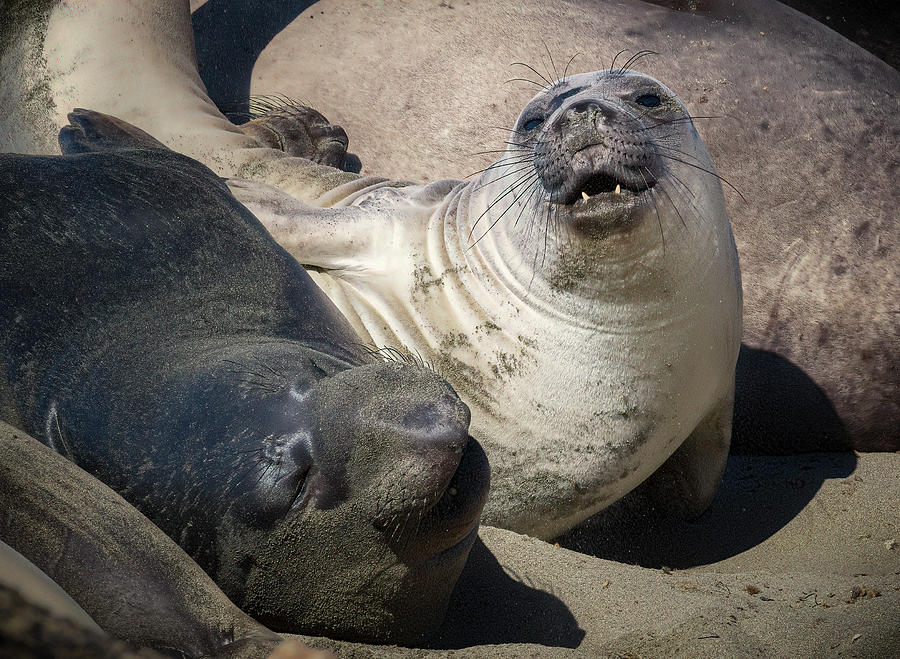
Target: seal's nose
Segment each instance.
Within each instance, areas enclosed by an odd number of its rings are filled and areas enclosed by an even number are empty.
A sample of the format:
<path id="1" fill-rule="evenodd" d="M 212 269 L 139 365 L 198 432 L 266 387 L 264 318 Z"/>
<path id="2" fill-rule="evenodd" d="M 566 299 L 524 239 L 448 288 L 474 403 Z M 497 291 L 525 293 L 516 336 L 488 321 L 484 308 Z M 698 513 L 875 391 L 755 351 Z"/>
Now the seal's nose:
<path id="1" fill-rule="evenodd" d="M 461 454 L 468 441 L 468 431 L 470 420 L 470 412 L 467 406 L 458 399 L 447 396 L 437 401 L 431 401 L 417 406 L 403 415 L 401 425 L 413 443 L 420 442 L 426 444 L 428 450 L 443 450 L 457 455 Z"/>
<path id="2" fill-rule="evenodd" d="M 602 123 L 607 123 L 618 119 L 619 111 L 613 106 L 598 99 L 589 99 L 575 101 L 563 109 L 558 116 L 557 123 L 563 126 L 572 126 L 583 125 L 587 127 L 598 127 Z"/>
<path id="3" fill-rule="evenodd" d="M 566 114 L 573 114 L 577 113 L 582 114 L 589 113 L 593 111 L 602 111 L 602 106 L 596 99 L 586 99 L 575 102 L 566 109 Z"/>

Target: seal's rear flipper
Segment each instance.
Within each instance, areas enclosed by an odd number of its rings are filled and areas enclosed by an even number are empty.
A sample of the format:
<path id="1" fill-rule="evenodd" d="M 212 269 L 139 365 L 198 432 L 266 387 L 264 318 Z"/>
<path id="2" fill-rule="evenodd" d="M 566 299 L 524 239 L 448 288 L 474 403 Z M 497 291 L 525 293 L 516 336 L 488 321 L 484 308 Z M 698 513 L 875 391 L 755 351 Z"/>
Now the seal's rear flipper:
<path id="1" fill-rule="evenodd" d="M 292 156 L 305 158 L 319 164 L 341 168 L 347 155 L 348 137 L 343 128 L 334 124 L 315 109 L 283 96 L 258 96 L 250 98 L 250 120 L 238 126 L 240 130 L 265 146 L 283 151 Z"/>
<path id="2" fill-rule="evenodd" d="M 90 152 L 115 151 L 126 149 L 166 149 L 167 147 L 144 131 L 118 118 L 90 110 L 76 108 L 66 116 L 71 123 L 60 130 L 58 140 L 63 154 L 70 154 Z"/>

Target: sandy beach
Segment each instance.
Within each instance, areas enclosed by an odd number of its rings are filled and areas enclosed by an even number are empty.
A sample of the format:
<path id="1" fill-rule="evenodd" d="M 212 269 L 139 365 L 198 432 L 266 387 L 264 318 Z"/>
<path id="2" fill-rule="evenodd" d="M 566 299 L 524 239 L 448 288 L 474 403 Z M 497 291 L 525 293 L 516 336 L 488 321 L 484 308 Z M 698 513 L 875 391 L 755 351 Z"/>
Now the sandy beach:
<path id="1" fill-rule="evenodd" d="M 698 522 L 622 529 L 607 549 L 611 555 L 618 551 L 622 561 L 604 560 L 496 528 L 484 528 L 456 591 L 442 632 L 428 650 L 343 643 L 298 636 L 312 646 L 331 649 L 342 657 L 580 657 L 653 657 L 676 656 L 705 657 L 891 657 L 900 645 L 900 478 L 900 454 L 811 454 L 791 457 L 731 457 L 723 486 L 711 509 Z"/>

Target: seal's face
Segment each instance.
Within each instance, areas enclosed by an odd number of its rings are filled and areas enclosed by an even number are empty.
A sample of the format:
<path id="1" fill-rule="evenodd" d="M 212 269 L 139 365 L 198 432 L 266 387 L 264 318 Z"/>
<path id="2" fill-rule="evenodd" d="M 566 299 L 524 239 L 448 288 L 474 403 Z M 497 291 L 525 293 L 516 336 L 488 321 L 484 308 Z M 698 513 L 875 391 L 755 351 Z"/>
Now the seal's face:
<path id="1" fill-rule="evenodd" d="M 387 642 L 415 642 L 432 633 L 442 619 L 452 587 L 474 541 L 489 482 L 487 460 L 479 445 L 468 436 L 469 409 L 443 379 L 419 366 L 389 362 L 352 367 L 317 353 L 312 367 L 266 403 L 251 406 L 268 427 L 250 467 L 252 476 L 241 480 L 252 485 L 231 508 L 219 552 L 218 581 L 235 601 L 264 623 L 280 631 L 294 631 L 301 620 L 303 632 L 355 639 L 377 639 Z M 348 630 L 347 619 L 359 621 Z"/>
<path id="2" fill-rule="evenodd" d="M 651 77 L 629 70 L 608 70 L 570 76 L 544 89 L 527 104 L 514 126 L 504 157 L 485 171 L 475 185 L 471 235 L 476 243 L 489 235 L 500 260 L 516 268 L 515 276 L 525 283 L 533 296 L 546 282 L 545 298 L 561 292 L 579 298 L 568 312 L 584 316 L 583 300 L 639 301 L 643 304 L 652 298 L 659 302 L 691 277 L 692 260 L 683 256 L 697 248 L 686 244 L 730 240 L 721 185 L 709 155 L 684 106 L 668 88 Z"/>
<path id="3" fill-rule="evenodd" d="M 631 71 L 613 70 L 571 76 L 552 85 L 531 100 L 517 119 L 505 158 L 485 173 L 496 198 L 508 200 L 493 206 L 490 215 L 502 213 L 514 197 L 515 201 L 507 216 L 544 217 L 546 222 L 593 237 L 628 228 L 647 214 L 657 215 L 660 205 L 670 205 L 675 198 L 695 193 L 686 191 L 675 170 L 682 165 L 700 172 L 712 166 L 681 101 L 665 86 L 651 77 Z"/>

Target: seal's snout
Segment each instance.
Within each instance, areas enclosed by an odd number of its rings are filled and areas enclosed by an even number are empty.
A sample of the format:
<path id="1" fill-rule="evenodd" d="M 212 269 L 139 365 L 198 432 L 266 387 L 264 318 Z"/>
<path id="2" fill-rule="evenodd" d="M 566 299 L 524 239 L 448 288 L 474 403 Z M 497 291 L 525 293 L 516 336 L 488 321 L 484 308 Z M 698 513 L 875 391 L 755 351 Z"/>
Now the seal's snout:
<path id="1" fill-rule="evenodd" d="M 341 438 L 344 451 L 340 459 L 349 465 L 346 470 L 357 475 L 357 489 L 370 492 L 371 524 L 395 554 L 407 563 L 422 563 L 453 547 L 466 548 L 486 500 L 490 479 L 488 462 L 480 445 L 469 436 L 470 410 L 442 378 L 430 370 L 414 364 L 383 362 L 355 367 L 320 380 L 313 394 L 317 433 Z M 332 455 L 326 462 L 337 463 L 338 457 Z"/>
<path id="2" fill-rule="evenodd" d="M 652 187 L 656 181 L 656 152 L 639 118 L 615 100 L 597 97 L 589 97 L 572 101 L 555 112 L 549 126 L 535 146 L 535 169 L 542 184 L 549 194 L 550 203 L 572 207 L 600 194 L 607 205 L 629 201 L 636 195 Z"/>
<path id="3" fill-rule="evenodd" d="M 439 401 L 431 401 L 417 406 L 402 417 L 401 425 L 413 443 L 424 443 L 429 450 L 445 451 L 451 454 L 460 455 L 468 440 L 468 431 L 470 420 L 469 408 L 457 398 L 450 398 L 449 396 Z"/>
<path id="4" fill-rule="evenodd" d="M 573 103 L 566 108 L 556 122 L 571 123 L 576 124 L 587 123 L 588 125 L 609 120 L 615 120 L 617 111 L 613 106 L 604 103 L 596 99 L 584 99 Z"/>

